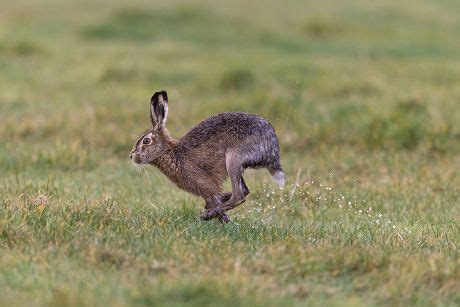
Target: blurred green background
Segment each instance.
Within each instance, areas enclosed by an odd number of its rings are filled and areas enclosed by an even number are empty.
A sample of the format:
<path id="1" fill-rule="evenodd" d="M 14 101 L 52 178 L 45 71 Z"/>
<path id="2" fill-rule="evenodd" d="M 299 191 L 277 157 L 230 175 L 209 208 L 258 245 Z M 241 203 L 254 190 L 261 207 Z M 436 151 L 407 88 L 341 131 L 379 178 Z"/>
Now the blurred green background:
<path id="1" fill-rule="evenodd" d="M 460 148 L 460 2 L 455 0 L 247 1 L 16 1 L 0 1 L 0 298 L 13 304 L 66 305 L 183 305 L 253 305 L 323 303 L 330 305 L 405 304 L 458 304 L 459 182 Z M 139 176 L 129 162 L 128 154 L 139 133 L 149 126 L 148 100 L 154 91 L 167 89 L 170 100 L 168 126 L 172 135 L 178 137 L 209 115 L 225 111 L 242 111 L 260 114 L 273 124 L 280 139 L 282 160 L 289 184 L 285 191 L 266 192 L 271 180 L 265 172 L 248 172 L 246 180 L 253 194 L 233 215 L 235 223 L 224 225 L 197 221 L 203 201 L 180 191 L 158 172 L 150 168 Z M 336 205 L 336 200 L 344 195 L 354 200 L 350 211 Z M 375 221 L 379 214 L 392 223 L 383 226 Z M 254 210 L 261 204 L 274 209 L 267 213 Z M 371 205 L 376 215 L 361 216 Z"/>

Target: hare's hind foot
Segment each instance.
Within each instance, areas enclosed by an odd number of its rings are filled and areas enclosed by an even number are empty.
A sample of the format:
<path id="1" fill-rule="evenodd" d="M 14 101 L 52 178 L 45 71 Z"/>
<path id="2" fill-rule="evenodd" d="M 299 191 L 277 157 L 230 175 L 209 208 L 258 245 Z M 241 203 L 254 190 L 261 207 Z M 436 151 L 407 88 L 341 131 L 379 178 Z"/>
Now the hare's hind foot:
<path id="1" fill-rule="evenodd" d="M 199 215 L 202 220 L 209 220 L 214 218 L 218 218 L 220 222 L 226 223 L 230 222 L 230 218 L 224 211 L 220 210 L 221 205 L 227 202 L 231 197 L 233 193 L 222 193 L 224 194 L 219 194 L 206 200 L 205 210 Z"/>
<path id="2" fill-rule="evenodd" d="M 246 201 L 245 197 L 241 197 L 233 200 L 231 199 L 226 203 L 221 206 L 221 210 L 224 212 L 228 211 L 238 206 Z"/>
<path id="3" fill-rule="evenodd" d="M 219 221 L 223 223 L 227 223 L 231 221 L 230 217 L 225 213 L 224 213 L 218 217 Z"/>
<path id="4" fill-rule="evenodd" d="M 201 219 L 206 221 L 209 220 L 222 216 L 225 214 L 221 207 L 219 206 L 220 207 L 216 207 L 209 209 L 206 210 L 201 213 L 200 216 Z"/>
<path id="5" fill-rule="evenodd" d="M 205 209 L 200 215 L 200 219 L 207 221 L 215 218 L 218 218 L 220 222 L 226 223 L 230 221 L 230 219 L 228 215 L 222 210 L 220 206 L 219 207 L 215 207 L 210 209 Z"/>
<path id="6" fill-rule="evenodd" d="M 199 216 L 203 220 L 209 220 L 215 218 L 219 218 L 222 222 L 225 217 L 229 219 L 226 213 L 225 212 L 232 209 L 245 202 L 246 199 L 243 197 L 235 199 L 230 198 L 226 203 L 225 203 L 220 206 L 217 206 L 206 210 Z"/>

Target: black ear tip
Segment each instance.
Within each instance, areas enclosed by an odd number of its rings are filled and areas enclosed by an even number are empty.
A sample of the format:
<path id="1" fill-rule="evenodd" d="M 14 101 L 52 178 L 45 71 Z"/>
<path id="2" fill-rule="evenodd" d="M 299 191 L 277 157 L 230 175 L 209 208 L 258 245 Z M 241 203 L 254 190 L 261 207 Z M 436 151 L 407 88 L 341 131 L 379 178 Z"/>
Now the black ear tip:
<path id="1" fill-rule="evenodd" d="M 161 95 L 163 98 L 163 100 L 168 101 L 168 96 L 166 90 L 160 90 L 162 91 L 155 92 L 153 96 L 151 98 L 151 102 L 157 101 L 159 96 Z"/>
<path id="2" fill-rule="evenodd" d="M 164 100 L 167 101 L 168 101 L 168 96 L 166 90 L 163 90 L 159 92 L 163 97 Z"/>

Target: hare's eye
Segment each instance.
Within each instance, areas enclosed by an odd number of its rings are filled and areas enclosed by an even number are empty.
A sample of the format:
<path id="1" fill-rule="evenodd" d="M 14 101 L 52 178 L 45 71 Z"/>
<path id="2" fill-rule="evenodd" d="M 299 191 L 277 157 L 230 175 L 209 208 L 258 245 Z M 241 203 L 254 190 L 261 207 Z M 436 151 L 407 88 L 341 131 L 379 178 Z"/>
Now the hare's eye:
<path id="1" fill-rule="evenodd" d="M 143 144 L 150 144 L 151 140 L 150 138 L 144 138 L 143 140 Z"/>

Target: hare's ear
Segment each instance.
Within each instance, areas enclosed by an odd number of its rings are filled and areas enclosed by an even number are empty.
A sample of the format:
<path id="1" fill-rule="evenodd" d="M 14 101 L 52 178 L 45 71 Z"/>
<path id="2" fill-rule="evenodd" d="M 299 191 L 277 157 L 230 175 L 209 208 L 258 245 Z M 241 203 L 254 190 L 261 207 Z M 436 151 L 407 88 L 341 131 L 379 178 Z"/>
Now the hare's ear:
<path id="1" fill-rule="evenodd" d="M 163 90 L 155 93 L 151 98 L 150 113 L 153 128 L 157 127 L 158 128 L 164 128 L 168 113 L 168 99 L 167 92 Z"/>

